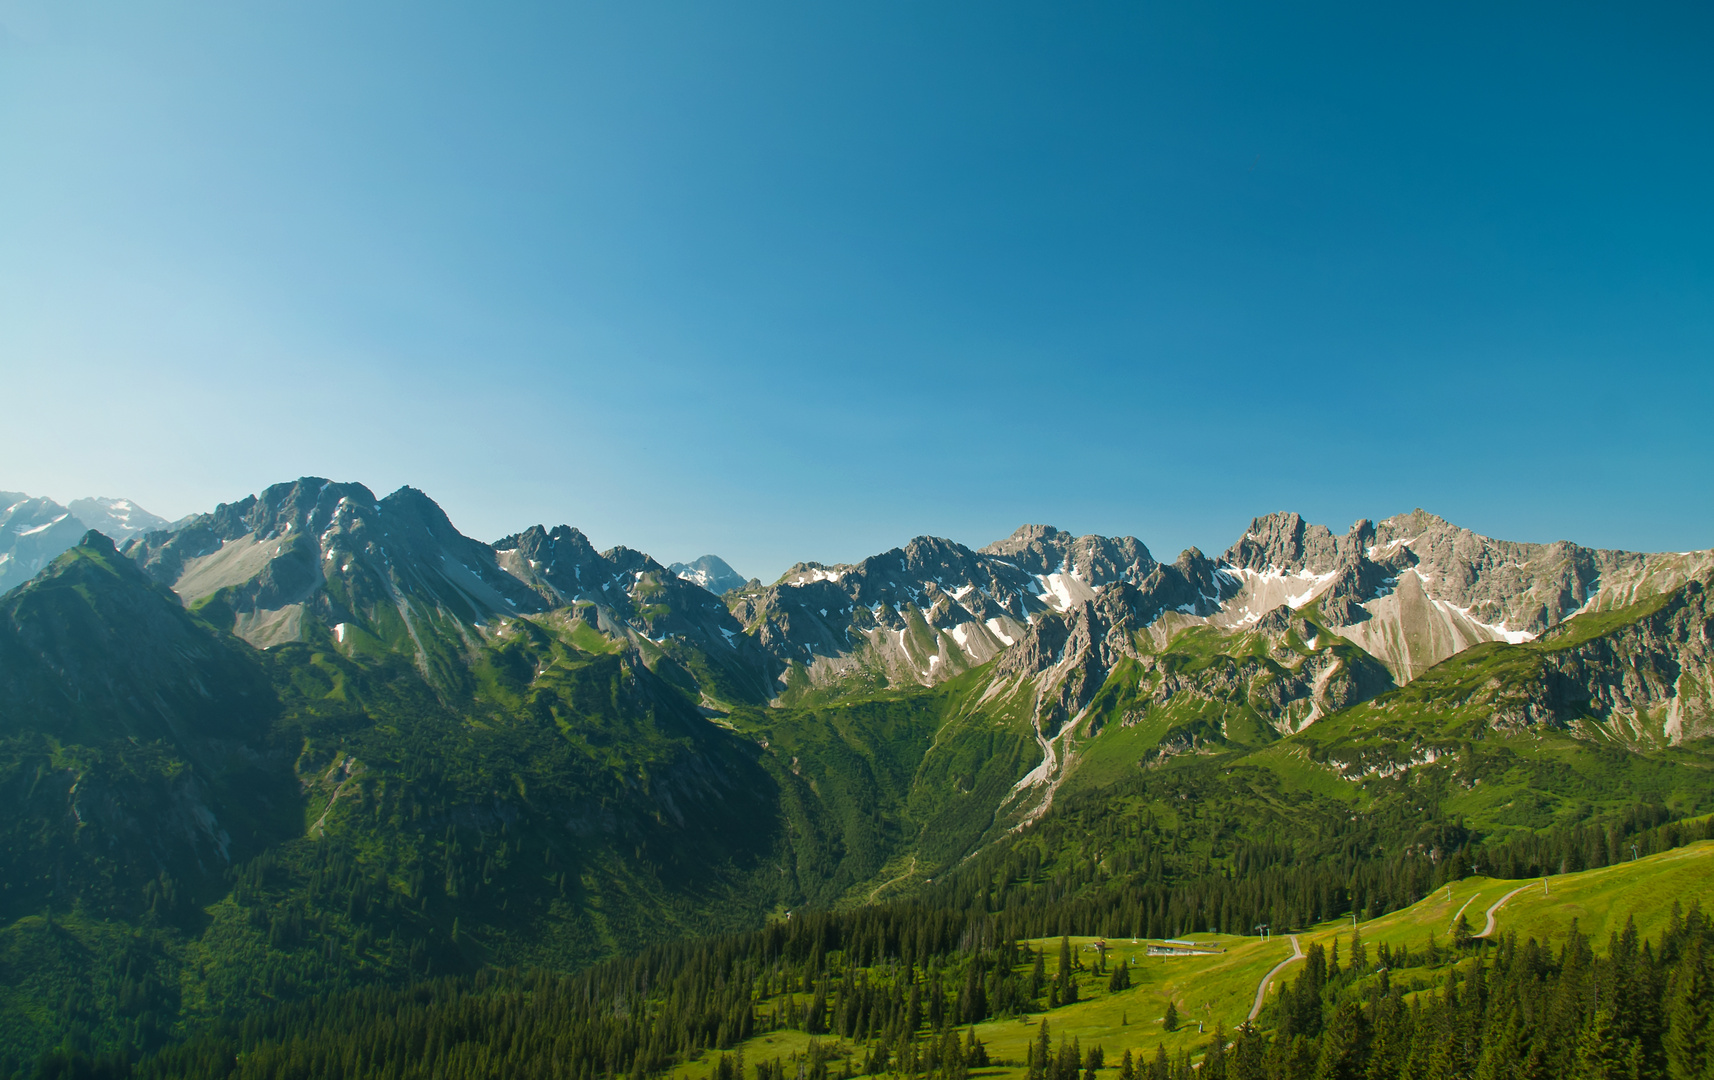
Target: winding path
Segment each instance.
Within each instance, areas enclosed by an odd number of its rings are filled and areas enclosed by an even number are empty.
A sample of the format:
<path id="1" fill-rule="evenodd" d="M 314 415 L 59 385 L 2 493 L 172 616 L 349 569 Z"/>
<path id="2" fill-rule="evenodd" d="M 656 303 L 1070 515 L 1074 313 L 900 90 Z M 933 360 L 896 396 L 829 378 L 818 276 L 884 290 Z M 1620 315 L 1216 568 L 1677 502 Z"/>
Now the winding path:
<path id="1" fill-rule="evenodd" d="M 1537 882 L 1530 882 L 1511 891 L 1503 896 L 1487 909 L 1485 927 L 1474 937 L 1485 938 L 1490 936 L 1496 929 L 1496 916 L 1499 909 L 1514 896 L 1533 886 Z"/>
<path id="2" fill-rule="evenodd" d="M 1271 980 L 1286 967 L 1297 960 L 1302 959 L 1305 955 L 1299 945 L 1298 937 L 1294 934 L 1289 937 L 1294 954 L 1273 967 L 1264 977 L 1258 986 L 1253 1006 L 1247 1019 L 1253 1021 L 1259 1014 L 1263 1006 L 1267 989 Z"/>
<path id="3" fill-rule="evenodd" d="M 1458 910 L 1450 921 L 1455 924 L 1458 919 L 1474 900 L 1477 894 L 1472 894 Z"/>
<path id="4" fill-rule="evenodd" d="M 879 894 L 886 888 L 900 881 L 910 877 L 916 872 L 917 858 L 913 853 L 909 868 L 899 875 L 876 886 L 868 896 L 868 902 L 874 903 Z"/>

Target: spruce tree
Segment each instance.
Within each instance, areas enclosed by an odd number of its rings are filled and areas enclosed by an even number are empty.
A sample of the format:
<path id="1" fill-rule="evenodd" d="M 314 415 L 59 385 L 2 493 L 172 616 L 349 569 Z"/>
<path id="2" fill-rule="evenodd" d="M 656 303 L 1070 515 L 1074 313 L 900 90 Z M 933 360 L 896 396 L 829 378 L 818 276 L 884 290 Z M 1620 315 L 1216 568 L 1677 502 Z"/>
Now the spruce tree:
<path id="1" fill-rule="evenodd" d="M 1223 1023 L 1217 1021 L 1212 1041 L 1206 1047 L 1201 1070 L 1199 1074 L 1200 1080 L 1227 1080 L 1227 1061 L 1226 1046 L 1227 1038 Z"/>
<path id="2" fill-rule="evenodd" d="M 1472 928 L 1464 915 L 1460 913 L 1453 927 L 1452 939 L 1454 947 L 1461 950 L 1468 949 L 1474 940 Z"/>
<path id="3" fill-rule="evenodd" d="M 1265 1075 L 1264 1064 L 1264 1040 L 1252 1025 L 1246 1020 L 1238 1030 L 1228 1069 L 1229 1080 L 1263 1080 Z"/>
<path id="4" fill-rule="evenodd" d="M 1627 1080 L 1632 1074 L 1632 1050 L 1615 1030 L 1614 1015 L 1604 1006 L 1584 1029 L 1578 1040 L 1573 1080 Z"/>
<path id="5" fill-rule="evenodd" d="M 969 1029 L 965 1050 L 966 1062 L 969 1068 L 985 1068 L 989 1066 L 990 1060 L 984 1045 L 978 1038 L 973 1024 Z"/>
<path id="6" fill-rule="evenodd" d="M 1171 1067 L 1169 1058 L 1163 1044 L 1157 1044 L 1157 1050 L 1149 1070 L 1149 1080 L 1170 1080 Z"/>
<path id="7" fill-rule="evenodd" d="M 1368 1019 L 1362 1008 L 1354 1002 L 1345 1002 L 1339 1006 L 1319 1041 L 1320 1049 L 1314 1072 L 1315 1080 L 1358 1080 L 1362 1076 L 1369 1046 L 1369 1028 Z"/>
<path id="8" fill-rule="evenodd" d="M 1714 992 L 1701 934 L 1691 937 L 1671 981 L 1666 1006 L 1666 1031 L 1664 1041 L 1668 1077 L 1672 1080 L 1702 1080 L 1710 1071 L 1711 1026 L 1714 1022 L 1714 1003 L 1709 996 Z"/>

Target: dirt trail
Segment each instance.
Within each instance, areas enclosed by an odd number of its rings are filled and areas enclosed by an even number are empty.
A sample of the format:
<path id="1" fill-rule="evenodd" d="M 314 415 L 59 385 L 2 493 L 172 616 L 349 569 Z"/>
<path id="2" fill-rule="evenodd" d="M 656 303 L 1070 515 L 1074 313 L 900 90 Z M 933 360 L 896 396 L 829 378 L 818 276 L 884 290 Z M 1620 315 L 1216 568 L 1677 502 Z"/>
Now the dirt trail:
<path id="1" fill-rule="evenodd" d="M 873 903 L 881 892 L 886 888 L 913 875 L 917 865 L 917 859 L 914 853 L 911 857 L 910 867 L 903 873 L 876 886 L 869 895 L 868 902 Z"/>
<path id="2" fill-rule="evenodd" d="M 1462 916 L 1464 912 L 1475 899 L 1475 894 L 1472 894 L 1458 910 L 1454 915 L 1450 921 L 1452 924 L 1456 924 L 1458 918 Z"/>
<path id="3" fill-rule="evenodd" d="M 1253 1006 L 1248 1016 L 1248 1020 L 1255 1020 L 1263 1006 L 1268 985 L 1275 976 L 1291 963 L 1303 958 L 1304 954 L 1300 947 L 1297 935 L 1290 935 L 1290 939 L 1293 955 L 1273 967 L 1264 977 L 1258 986 Z"/>

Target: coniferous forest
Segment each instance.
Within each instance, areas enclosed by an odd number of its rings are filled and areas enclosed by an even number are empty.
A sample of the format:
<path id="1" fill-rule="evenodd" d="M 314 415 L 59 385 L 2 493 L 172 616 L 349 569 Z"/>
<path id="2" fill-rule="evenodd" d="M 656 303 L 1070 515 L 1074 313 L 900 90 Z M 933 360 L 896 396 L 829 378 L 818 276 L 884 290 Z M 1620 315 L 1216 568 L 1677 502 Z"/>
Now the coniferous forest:
<path id="1" fill-rule="evenodd" d="M 1599 943 L 1574 930 L 1556 948 L 1506 933 L 1491 943 L 1472 939 L 1466 922 L 1442 943 L 1431 935 L 1418 946 L 1365 946 L 1360 927 L 1329 951 L 1318 943 L 1254 1024 L 1213 1029 L 1197 1051 L 1121 1053 L 1057 1034 L 1058 1008 L 1073 1004 L 1093 976 L 1111 992 L 1129 987 L 1128 967 L 1086 972 L 1066 944 L 1028 944 L 1054 932 L 1165 935 L 1220 890 L 1203 886 L 1158 897 L 1148 888 L 1114 888 L 1106 902 L 1015 902 L 1000 910 L 916 902 L 800 914 L 752 932 L 657 945 L 573 975 L 497 968 L 395 988 L 373 986 L 279 1006 L 142 1055 L 90 1055 L 70 1045 L 43 1056 L 23 1077 L 292 1080 L 300 1078 L 565 1077 L 577 1080 L 672 1077 L 694 1063 L 716 1080 L 821 1080 L 869 1075 L 958 1080 L 995 1065 L 1023 1070 L 1027 1080 L 1115 1080 L 1372 1078 L 1533 1077 L 1705 1077 L 1714 1066 L 1714 926 L 1698 904 L 1675 908 L 1660 940 L 1642 941 L 1633 924 Z M 1516 850 L 1461 851 L 1423 883 L 1436 888 L 1472 860 L 1538 859 L 1604 851 L 1603 839 L 1663 852 L 1714 831 L 1704 820 L 1596 837 L 1573 832 Z M 973 1026 L 1001 1016 L 1035 1022 L 1036 1036 L 1020 1061 L 992 1058 Z M 785 1060 L 746 1060 L 741 1042 L 782 1029 L 809 1033 L 809 1047 Z M 1295 880 L 1342 915 L 1361 894 L 1339 885 L 1335 869 L 1303 869 Z"/>

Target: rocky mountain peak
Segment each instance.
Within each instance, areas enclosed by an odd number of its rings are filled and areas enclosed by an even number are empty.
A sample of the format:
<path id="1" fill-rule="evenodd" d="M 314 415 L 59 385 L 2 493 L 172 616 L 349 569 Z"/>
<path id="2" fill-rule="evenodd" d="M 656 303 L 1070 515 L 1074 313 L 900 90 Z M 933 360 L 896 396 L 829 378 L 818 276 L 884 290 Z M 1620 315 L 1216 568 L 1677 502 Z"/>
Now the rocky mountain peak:
<path id="1" fill-rule="evenodd" d="M 747 580 L 717 555 L 707 554 L 690 563 L 674 562 L 667 568 L 679 577 L 693 582 L 718 596 L 745 585 Z"/>
<path id="2" fill-rule="evenodd" d="M 1069 539 L 1070 535 L 1051 525 L 1041 524 L 1022 524 L 1007 537 L 979 549 L 986 554 L 1014 555 L 1034 547 L 1056 547 L 1061 538 Z"/>
<path id="3" fill-rule="evenodd" d="M 1005 559 L 1031 575 L 1070 574 L 1093 587 L 1119 580 L 1140 581 L 1156 563 L 1146 547 L 1134 537 L 1111 538 L 1097 535 L 1077 536 L 1047 525 L 1024 525 L 1009 537 L 983 547 L 979 553 Z"/>
<path id="4" fill-rule="evenodd" d="M 117 555 L 118 551 L 112 539 L 100 531 L 90 529 L 84 533 L 76 546 L 87 549 L 94 553 Z"/>
<path id="5" fill-rule="evenodd" d="M 1270 570 L 1292 572 L 1330 566 L 1336 557 L 1337 542 L 1332 532 L 1325 525 L 1311 524 L 1296 512 L 1275 512 L 1252 520 L 1245 533 L 1221 558 L 1231 566 L 1263 572 Z"/>

